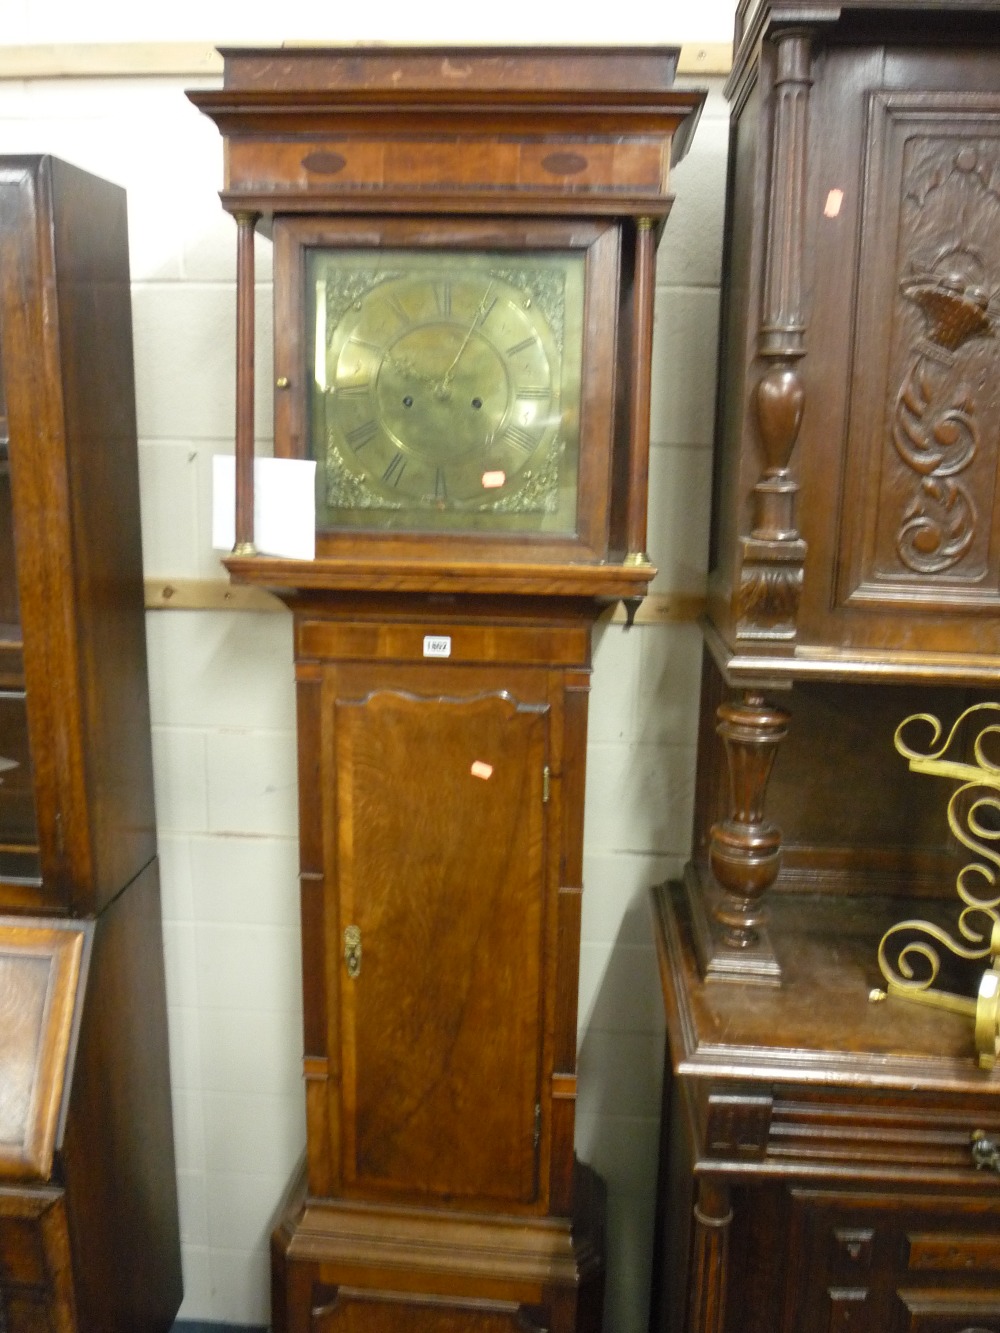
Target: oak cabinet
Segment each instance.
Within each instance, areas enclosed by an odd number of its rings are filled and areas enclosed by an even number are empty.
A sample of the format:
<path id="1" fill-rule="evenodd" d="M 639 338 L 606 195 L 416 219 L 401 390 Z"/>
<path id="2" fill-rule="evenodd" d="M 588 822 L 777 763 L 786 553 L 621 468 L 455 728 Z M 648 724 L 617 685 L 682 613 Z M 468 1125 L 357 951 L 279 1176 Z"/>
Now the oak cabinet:
<path id="1" fill-rule="evenodd" d="M 655 899 L 669 1042 L 654 1327 L 693 1333 L 814 1329 L 1000 1330 L 996 1170 L 974 1155 L 976 1132 L 994 1142 L 1000 1111 L 997 1074 L 980 1068 L 970 1019 L 894 998 L 871 1004 L 883 934 L 905 918 L 957 932 L 956 878 L 970 857 L 947 807 L 952 788 L 896 753 L 897 728 L 912 714 L 932 714 L 946 734 L 967 707 L 993 701 L 1000 668 L 996 598 L 1000 573 L 997 294 L 1000 277 L 1000 55 L 995 2 L 793 4 L 784 0 L 751 0 L 738 6 L 733 69 L 712 529 L 692 857 L 681 886 L 662 886 Z M 967 918 L 970 967 L 945 957 L 941 988 L 976 993 L 998 904 L 986 889 Z M 955 733 L 954 770 L 976 761 L 976 736 L 968 726 Z M 977 876 L 993 860 L 980 839 Z"/>
<path id="2" fill-rule="evenodd" d="M 125 200 L 120 189 L 49 157 L 1 157 L 0 162 L 0 1033 L 0 1327 L 21 1333 L 166 1333 L 181 1302 L 181 1282 L 146 663 Z"/>

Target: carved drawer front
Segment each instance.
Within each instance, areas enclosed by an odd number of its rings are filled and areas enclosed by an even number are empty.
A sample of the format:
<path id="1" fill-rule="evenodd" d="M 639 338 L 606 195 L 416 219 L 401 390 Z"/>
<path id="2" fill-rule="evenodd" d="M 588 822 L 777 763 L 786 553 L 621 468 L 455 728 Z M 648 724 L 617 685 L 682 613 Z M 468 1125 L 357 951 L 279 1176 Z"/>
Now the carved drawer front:
<path id="1" fill-rule="evenodd" d="M 869 607 L 995 611 L 1000 601 L 1000 567 L 997 416 L 1000 411 L 1000 352 L 990 298 L 1000 280 L 1000 98 L 993 94 L 885 93 L 872 94 L 866 150 L 867 180 L 859 271 L 867 276 L 857 309 L 847 453 L 848 484 L 842 518 L 842 601 Z"/>
<path id="2" fill-rule="evenodd" d="M 997 1230 L 1000 1201 L 990 1196 L 975 1198 L 876 1193 L 842 1194 L 793 1190 L 790 1220 L 789 1276 L 783 1333 L 822 1332 L 845 1329 L 871 1333 L 1000 1333 L 1000 1234 Z"/>
<path id="3" fill-rule="evenodd" d="M 49 1189 L 17 1190 L 0 1187 L 0 1329 L 5 1333 L 75 1333 L 78 1328 L 73 1298 L 67 1225 L 62 1191 Z"/>
<path id="4" fill-rule="evenodd" d="M 981 1298 L 967 1292 L 958 1297 L 950 1293 L 927 1293 L 900 1291 L 900 1297 L 910 1320 L 901 1326 L 909 1333 L 998 1333 L 1000 1329 L 1000 1294 L 995 1293 Z"/>
<path id="5" fill-rule="evenodd" d="M 312 1326 L 313 1333 L 546 1333 L 548 1325 L 539 1313 L 513 1303 L 455 1299 L 449 1300 L 418 1295 L 354 1290 L 342 1287 L 329 1304 L 314 1307 Z"/>
<path id="6" fill-rule="evenodd" d="M 908 1265 L 911 1270 L 931 1270 L 943 1272 L 975 1272 L 1000 1273 L 1000 1234 L 974 1235 L 947 1232 L 943 1233 L 914 1233 L 909 1235 L 909 1256 Z"/>

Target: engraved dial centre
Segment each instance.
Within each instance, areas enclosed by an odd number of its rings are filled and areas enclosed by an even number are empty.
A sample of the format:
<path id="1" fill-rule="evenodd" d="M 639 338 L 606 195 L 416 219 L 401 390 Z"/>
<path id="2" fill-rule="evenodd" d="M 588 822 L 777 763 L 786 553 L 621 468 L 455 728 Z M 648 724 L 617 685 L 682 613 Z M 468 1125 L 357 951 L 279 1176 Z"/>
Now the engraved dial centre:
<path id="1" fill-rule="evenodd" d="M 504 359 L 488 339 L 476 331 L 467 339 L 467 331 L 459 323 L 438 321 L 418 326 L 402 334 L 387 349 L 377 375 L 375 394 L 378 418 L 398 447 L 416 452 L 429 463 L 444 465 L 487 450 L 510 406 L 510 384 Z"/>

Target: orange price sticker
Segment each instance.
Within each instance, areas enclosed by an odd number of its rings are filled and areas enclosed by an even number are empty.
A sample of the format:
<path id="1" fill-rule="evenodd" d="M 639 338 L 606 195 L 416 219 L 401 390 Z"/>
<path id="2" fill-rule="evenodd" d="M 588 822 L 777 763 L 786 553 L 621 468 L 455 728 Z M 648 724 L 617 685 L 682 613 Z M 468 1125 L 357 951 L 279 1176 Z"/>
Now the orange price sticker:
<path id="1" fill-rule="evenodd" d="M 493 770 L 493 766 L 486 762 L 477 760 L 472 763 L 470 771 L 472 776 L 483 780 L 487 780 L 492 776 Z"/>

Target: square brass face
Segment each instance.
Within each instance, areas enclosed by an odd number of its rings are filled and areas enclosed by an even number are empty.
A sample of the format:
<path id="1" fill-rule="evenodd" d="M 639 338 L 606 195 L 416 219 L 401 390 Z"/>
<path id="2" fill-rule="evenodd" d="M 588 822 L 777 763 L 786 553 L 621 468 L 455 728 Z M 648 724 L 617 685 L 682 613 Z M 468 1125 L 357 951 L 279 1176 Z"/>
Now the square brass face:
<path id="1" fill-rule="evenodd" d="M 577 529 L 585 257 L 581 251 L 371 250 L 312 247 L 306 253 L 306 374 L 312 385 L 309 432 L 311 454 L 318 462 L 317 528 L 415 532 L 471 532 L 576 535 Z"/>

